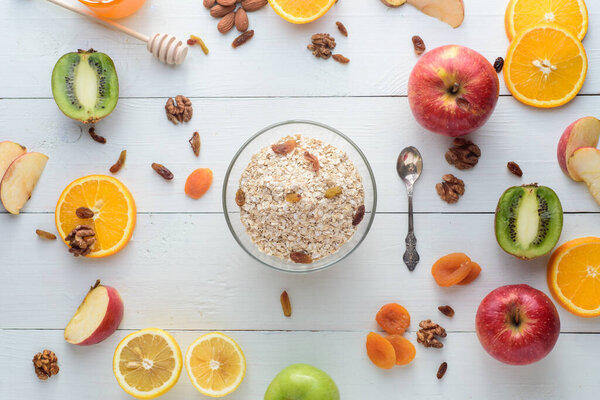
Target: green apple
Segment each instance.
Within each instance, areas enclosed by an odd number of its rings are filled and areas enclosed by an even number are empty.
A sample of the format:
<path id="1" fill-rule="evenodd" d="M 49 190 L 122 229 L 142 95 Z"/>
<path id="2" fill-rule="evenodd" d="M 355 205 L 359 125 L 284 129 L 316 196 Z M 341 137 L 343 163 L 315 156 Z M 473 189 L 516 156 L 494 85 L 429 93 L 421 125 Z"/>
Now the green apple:
<path id="1" fill-rule="evenodd" d="M 265 393 L 264 400 L 339 400 L 340 396 L 339 391 L 335 383 L 327 373 L 313 366 L 306 364 L 293 364 L 282 370 L 273 380 Z"/>

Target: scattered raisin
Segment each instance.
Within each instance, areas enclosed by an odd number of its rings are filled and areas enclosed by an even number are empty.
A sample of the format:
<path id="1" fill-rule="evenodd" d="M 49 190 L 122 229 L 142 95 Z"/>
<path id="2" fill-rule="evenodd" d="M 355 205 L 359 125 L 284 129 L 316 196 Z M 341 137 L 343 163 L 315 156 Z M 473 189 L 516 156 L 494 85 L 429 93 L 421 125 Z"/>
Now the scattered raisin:
<path id="1" fill-rule="evenodd" d="M 363 219 L 365 214 L 365 207 L 366 206 L 362 205 L 358 207 L 356 213 L 355 213 L 353 218 L 352 225 L 355 226 L 359 224 Z"/>
<path id="2" fill-rule="evenodd" d="M 350 61 L 351 60 L 341 54 L 333 54 L 332 57 L 334 60 L 340 63 L 344 64 L 348 64 Z"/>
<path id="3" fill-rule="evenodd" d="M 336 25 L 339 31 L 343 36 L 348 37 L 348 32 L 346 28 L 342 22 L 338 21 L 337 20 Z"/>
<path id="4" fill-rule="evenodd" d="M 300 252 L 291 252 L 290 257 L 291 260 L 296 263 L 303 264 L 309 264 L 313 262 L 311 255 L 304 251 Z"/>
<path id="5" fill-rule="evenodd" d="M 124 166 L 126 158 L 126 150 L 123 150 L 120 154 L 120 155 L 116 163 L 110 167 L 110 172 L 114 174 L 116 173 Z"/>
<path id="6" fill-rule="evenodd" d="M 281 294 L 280 296 L 280 300 L 284 316 L 289 317 L 291 317 L 292 313 L 291 303 L 287 291 L 284 290 Z"/>
<path id="7" fill-rule="evenodd" d="M 443 305 L 445 306 L 439 306 L 438 309 L 441 313 L 450 318 L 454 316 L 455 312 L 452 307 L 448 305 Z"/>
<path id="8" fill-rule="evenodd" d="M 245 196 L 245 192 L 240 188 L 239 188 L 236 193 L 235 199 L 236 203 L 239 207 L 242 207 L 244 205 L 246 200 Z"/>
<path id="9" fill-rule="evenodd" d="M 502 57 L 498 57 L 495 61 L 493 66 L 496 72 L 499 73 L 502 71 L 504 63 L 504 59 Z"/>
<path id="10" fill-rule="evenodd" d="M 56 240 L 56 235 L 46 231 L 38 229 L 36 229 L 36 233 L 39 237 L 50 240 Z"/>
<path id="11" fill-rule="evenodd" d="M 412 41 L 415 53 L 418 56 L 424 53 L 426 49 L 425 43 L 421 37 L 417 35 L 416 35 L 412 37 Z"/>
<path id="12" fill-rule="evenodd" d="M 300 194 L 294 193 L 289 193 L 291 194 L 287 194 L 285 198 L 287 202 L 294 203 L 296 203 L 300 201 L 302 196 Z"/>
<path id="13" fill-rule="evenodd" d="M 92 139 L 99 143 L 105 144 L 106 143 L 106 139 L 102 136 L 96 134 L 95 129 L 94 127 L 90 127 L 88 131 Z"/>
<path id="14" fill-rule="evenodd" d="M 442 379 L 445 374 L 447 370 L 447 366 L 448 366 L 447 362 L 443 362 L 439 367 L 437 374 L 437 379 Z"/>
<path id="15" fill-rule="evenodd" d="M 195 155 L 196 156 L 198 157 L 200 152 L 201 144 L 200 136 L 198 132 L 194 132 L 192 136 L 189 141 L 190 144 Z"/>
<path id="16" fill-rule="evenodd" d="M 80 219 L 88 219 L 93 218 L 94 214 L 94 212 L 90 209 L 86 207 L 78 207 L 75 212 L 77 217 Z"/>
<path id="17" fill-rule="evenodd" d="M 330 188 L 326 191 L 324 196 L 329 199 L 333 198 L 337 196 L 342 193 L 342 189 L 340 186 L 336 186 Z"/>
<path id="18" fill-rule="evenodd" d="M 236 48 L 244 44 L 253 37 L 254 33 L 254 30 L 249 30 L 236 37 L 232 43 L 232 48 Z"/>
<path id="19" fill-rule="evenodd" d="M 317 157 L 313 155 L 307 151 L 305 151 L 304 156 L 305 159 L 309 161 L 312 165 L 312 168 L 314 172 L 318 172 L 320 168 L 320 165 Z"/>
<path id="20" fill-rule="evenodd" d="M 196 44 L 196 40 L 190 38 L 190 39 L 187 40 L 187 45 L 192 46 Z"/>
<path id="21" fill-rule="evenodd" d="M 515 175 L 519 177 L 522 177 L 523 173 L 519 165 L 516 163 L 512 161 L 507 163 L 507 167 L 510 172 Z"/>
<path id="22" fill-rule="evenodd" d="M 296 145 L 296 140 L 292 139 L 290 139 L 282 143 L 272 145 L 271 147 L 274 153 L 281 155 L 286 155 L 293 151 L 295 149 Z"/>
<path id="23" fill-rule="evenodd" d="M 172 180 L 174 177 L 173 173 L 163 165 L 155 163 L 150 164 L 154 170 L 163 178 L 166 180 Z"/>

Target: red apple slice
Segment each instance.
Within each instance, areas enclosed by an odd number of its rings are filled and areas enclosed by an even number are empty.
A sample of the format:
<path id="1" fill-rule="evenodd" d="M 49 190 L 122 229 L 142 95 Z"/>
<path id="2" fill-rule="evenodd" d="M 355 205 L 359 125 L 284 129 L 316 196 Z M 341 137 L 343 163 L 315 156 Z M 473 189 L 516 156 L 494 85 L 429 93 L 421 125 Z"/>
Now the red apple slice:
<path id="1" fill-rule="evenodd" d="M 456 28 L 461 25 L 464 19 L 464 7 L 463 0 L 408 0 L 407 2 L 426 14 L 447 23 L 454 28 Z"/>
<path id="2" fill-rule="evenodd" d="M 48 159 L 46 155 L 35 152 L 31 152 L 22 155 L 15 159 L 9 166 L 4 175 L 0 184 L 0 200 L 8 212 L 12 214 L 18 214 L 22 208 L 30 198 L 33 191 L 44 169 Z"/>
<path id="3" fill-rule="evenodd" d="M 14 142 L 8 141 L 2 141 L 0 144 L 0 179 L 4 176 L 5 172 L 13 161 L 20 156 L 26 153 L 26 148 Z"/>
<path id="4" fill-rule="evenodd" d="M 575 171 L 569 168 L 569 163 L 567 162 L 576 150 L 582 147 L 597 147 L 600 136 L 600 120 L 594 117 L 583 117 L 574 122 L 566 128 L 559 141 L 557 148 L 557 156 L 559 165 L 564 173 L 572 179 L 576 181 L 582 181 Z"/>
<path id="5" fill-rule="evenodd" d="M 66 327 L 64 333 L 65 340 L 69 343 L 77 345 L 90 345 L 99 343 L 109 337 L 118 327 L 122 319 L 124 310 L 123 302 L 120 295 L 117 290 L 109 286 L 100 285 L 99 279 L 85 297 L 83 301 Z"/>
<path id="6" fill-rule="evenodd" d="M 589 192 L 591 193 L 597 203 L 600 204 L 600 150 L 594 147 L 585 147 L 575 150 L 575 151 L 568 161 L 569 169 L 573 171 L 587 184 Z"/>

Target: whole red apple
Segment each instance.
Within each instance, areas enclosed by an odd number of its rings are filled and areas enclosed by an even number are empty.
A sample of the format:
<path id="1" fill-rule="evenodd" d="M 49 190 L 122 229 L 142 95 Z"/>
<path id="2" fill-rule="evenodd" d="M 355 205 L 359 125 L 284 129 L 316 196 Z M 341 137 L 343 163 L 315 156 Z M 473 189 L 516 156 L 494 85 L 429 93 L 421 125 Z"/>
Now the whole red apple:
<path id="1" fill-rule="evenodd" d="M 457 45 L 447 45 L 431 50 L 423 55 L 412 70 L 408 84 L 408 98 L 411 109 L 417 121 L 425 128 L 436 133 L 453 137 L 462 136 L 470 133 L 481 127 L 490 117 L 496 105 L 499 95 L 499 82 L 497 74 L 491 64 L 479 53 L 469 48 Z"/>
<path id="2" fill-rule="evenodd" d="M 476 316 L 476 329 L 479 340 L 485 350 L 494 358 L 507 364 L 516 365 L 524 365 L 533 363 L 540 360 L 550 353 L 557 341 L 560 331 L 560 320 L 556 308 L 550 299 L 542 292 L 525 284 L 501 286 L 488 294 L 479 305 Z"/>

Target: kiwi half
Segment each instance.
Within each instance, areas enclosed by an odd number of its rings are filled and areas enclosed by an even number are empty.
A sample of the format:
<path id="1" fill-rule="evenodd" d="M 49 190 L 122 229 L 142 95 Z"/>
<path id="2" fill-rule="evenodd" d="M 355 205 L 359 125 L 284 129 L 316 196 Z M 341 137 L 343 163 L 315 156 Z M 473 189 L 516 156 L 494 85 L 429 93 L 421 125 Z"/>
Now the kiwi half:
<path id="1" fill-rule="evenodd" d="M 497 241 L 503 250 L 510 254 L 522 259 L 532 259 L 549 253 L 556 245 L 561 234 L 563 223 L 563 211 L 559 198 L 553 190 L 547 187 L 532 184 L 528 185 L 511 187 L 503 193 L 498 203 L 495 218 L 495 232 Z"/>
<path id="2" fill-rule="evenodd" d="M 53 95 L 56 103 L 60 109 L 66 116 L 84 123 L 93 123 L 109 115 L 115 108 L 118 100 L 119 88 L 117 73 L 112 59 L 105 54 L 91 50 L 85 51 L 81 50 L 63 55 L 57 62 L 53 70 L 51 83 Z"/>

